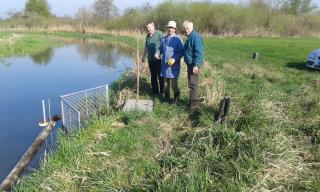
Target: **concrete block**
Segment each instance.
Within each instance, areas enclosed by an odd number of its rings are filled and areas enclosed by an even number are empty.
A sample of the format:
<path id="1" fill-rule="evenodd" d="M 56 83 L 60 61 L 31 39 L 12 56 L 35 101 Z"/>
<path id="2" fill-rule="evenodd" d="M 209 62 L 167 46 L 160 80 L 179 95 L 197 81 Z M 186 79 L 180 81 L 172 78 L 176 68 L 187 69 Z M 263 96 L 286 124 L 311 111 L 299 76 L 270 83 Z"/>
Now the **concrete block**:
<path id="1" fill-rule="evenodd" d="M 153 101 L 149 100 L 140 100 L 132 99 L 127 99 L 123 108 L 123 111 L 131 111 L 135 110 L 151 112 L 153 111 Z"/>

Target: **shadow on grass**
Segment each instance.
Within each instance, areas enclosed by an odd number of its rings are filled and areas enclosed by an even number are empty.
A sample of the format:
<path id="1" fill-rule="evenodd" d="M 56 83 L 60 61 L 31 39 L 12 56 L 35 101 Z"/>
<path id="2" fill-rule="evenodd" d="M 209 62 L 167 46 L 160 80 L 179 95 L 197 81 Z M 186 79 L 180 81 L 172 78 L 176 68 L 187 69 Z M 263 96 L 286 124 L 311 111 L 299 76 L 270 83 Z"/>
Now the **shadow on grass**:
<path id="1" fill-rule="evenodd" d="M 193 111 L 192 112 L 189 108 L 188 110 L 190 110 L 189 115 L 189 119 L 191 120 L 192 124 L 193 127 L 204 126 L 211 126 L 215 123 L 218 118 L 218 109 L 212 106 L 202 105 L 200 104 L 198 109 Z"/>
<path id="2" fill-rule="evenodd" d="M 291 68 L 297 69 L 298 70 L 303 70 L 309 71 L 313 70 L 311 69 L 306 66 L 306 62 L 288 62 L 286 65 L 286 67 Z"/>

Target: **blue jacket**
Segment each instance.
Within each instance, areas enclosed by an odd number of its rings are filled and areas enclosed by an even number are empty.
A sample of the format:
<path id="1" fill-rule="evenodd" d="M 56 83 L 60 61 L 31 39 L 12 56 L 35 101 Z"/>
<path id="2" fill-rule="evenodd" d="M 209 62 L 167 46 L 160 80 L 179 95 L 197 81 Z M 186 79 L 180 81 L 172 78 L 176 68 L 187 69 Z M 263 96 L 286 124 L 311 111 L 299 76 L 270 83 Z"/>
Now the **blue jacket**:
<path id="1" fill-rule="evenodd" d="M 175 34 L 174 34 L 170 36 L 166 36 L 161 39 L 160 48 L 159 47 L 160 53 L 161 55 L 162 53 L 161 66 L 161 76 L 165 78 L 178 78 L 180 73 L 180 61 L 183 55 L 183 43 L 180 37 Z M 175 60 L 175 62 L 173 65 L 169 66 L 168 64 L 168 60 L 172 58 L 176 59 Z"/>
<path id="2" fill-rule="evenodd" d="M 200 67 L 203 63 L 203 43 L 202 39 L 198 33 L 193 30 L 189 35 L 184 45 L 184 60 L 189 68 L 196 66 Z"/>

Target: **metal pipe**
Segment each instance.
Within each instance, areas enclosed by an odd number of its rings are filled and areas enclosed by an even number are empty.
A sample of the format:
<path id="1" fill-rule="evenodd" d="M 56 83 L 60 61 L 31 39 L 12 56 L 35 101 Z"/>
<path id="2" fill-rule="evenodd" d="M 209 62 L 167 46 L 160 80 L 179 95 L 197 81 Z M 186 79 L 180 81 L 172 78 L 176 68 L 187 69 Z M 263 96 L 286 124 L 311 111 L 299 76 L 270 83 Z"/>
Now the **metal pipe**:
<path id="1" fill-rule="evenodd" d="M 89 115 L 88 106 L 88 100 L 87 91 L 85 94 L 86 110 L 86 115 L 88 116 Z"/>
<path id="2" fill-rule="evenodd" d="M 69 126 L 70 128 L 72 124 L 70 123 L 72 123 L 71 119 L 72 117 L 71 116 L 71 112 L 70 107 L 68 111 L 69 113 Z"/>
<path id="3" fill-rule="evenodd" d="M 46 101 L 42 100 L 42 104 L 43 116 L 43 122 L 46 123 L 47 123 L 46 120 L 46 115 L 45 106 L 45 102 Z"/>
<path id="4" fill-rule="evenodd" d="M 49 98 L 48 100 L 48 109 L 49 117 L 49 121 L 52 121 L 51 110 L 51 102 Z"/>
<path id="5" fill-rule="evenodd" d="M 62 123 L 62 127 L 66 126 L 65 125 L 65 118 L 64 120 L 65 115 L 64 110 L 63 100 L 60 96 L 61 113 Z"/>
<path id="6" fill-rule="evenodd" d="M 79 111 L 77 112 L 78 114 L 78 128 L 81 128 L 81 115 Z"/>
<path id="7" fill-rule="evenodd" d="M 105 87 L 105 85 L 101 85 L 103 86 L 100 86 L 93 88 L 88 89 L 76 92 L 69 94 L 67 94 L 59 97 L 63 98 L 69 96 L 75 95 L 86 92 L 97 89 Z"/>

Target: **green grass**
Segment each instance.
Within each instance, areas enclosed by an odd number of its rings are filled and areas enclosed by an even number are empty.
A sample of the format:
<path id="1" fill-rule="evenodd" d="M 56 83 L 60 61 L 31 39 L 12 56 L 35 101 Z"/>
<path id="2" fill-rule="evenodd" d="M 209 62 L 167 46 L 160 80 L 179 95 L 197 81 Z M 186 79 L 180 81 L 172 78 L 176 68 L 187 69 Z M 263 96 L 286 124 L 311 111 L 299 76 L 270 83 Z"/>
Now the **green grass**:
<path id="1" fill-rule="evenodd" d="M 38 53 L 43 51 L 51 47 L 55 47 L 63 45 L 62 44 L 55 40 L 44 36 L 42 35 L 30 34 L 12 33 L 2 32 L 0 34 L 0 59 L 3 59 L 8 57 L 26 55 L 30 55 Z"/>
<path id="2" fill-rule="evenodd" d="M 154 112 L 149 114 L 136 112 L 126 113 L 115 111 L 108 115 L 95 119 L 91 125 L 70 136 L 60 134 L 56 151 L 48 157 L 39 170 L 28 176 L 23 177 L 14 191 L 110 191 L 114 190 L 137 191 L 262 191 L 266 190 L 287 191 L 320 191 L 320 185 L 320 127 L 320 104 L 319 100 L 320 82 L 320 72 L 305 69 L 306 54 L 320 44 L 320 39 L 304 38 L 229 38 L 219 39 L 211 38 L 204 41 L 207 64 L 203 67 L 200 82 L 200 94 L 204 99 L 198 113 L 190 113 L 185 104 L 189 98 L 186 83 L 186 75 L 184 69 L 179 81 L 182 93 L 181 106 L 171 106 L 156 99 Z M 232 99 L 229 121 L 227 125 L 213 124 L 220 98 L 225 95 L 230 95 Z M 115 96 L 120 95 L 117 89 L 120 82 L 122 88 L 130 87 L 132 80 L 130 74 L 114 85 Z M 142 95 L 147 97 L 150 86 L 148 78 L 142 78 Z M 261 57 L 257 60 L 251 60 L 252 51 L 258 51 Z M 117 38 L 92 35 L 93 38 L 116 40 Z M 123 42 L 133 43 L 134 39 L 121 37 Z"/>

